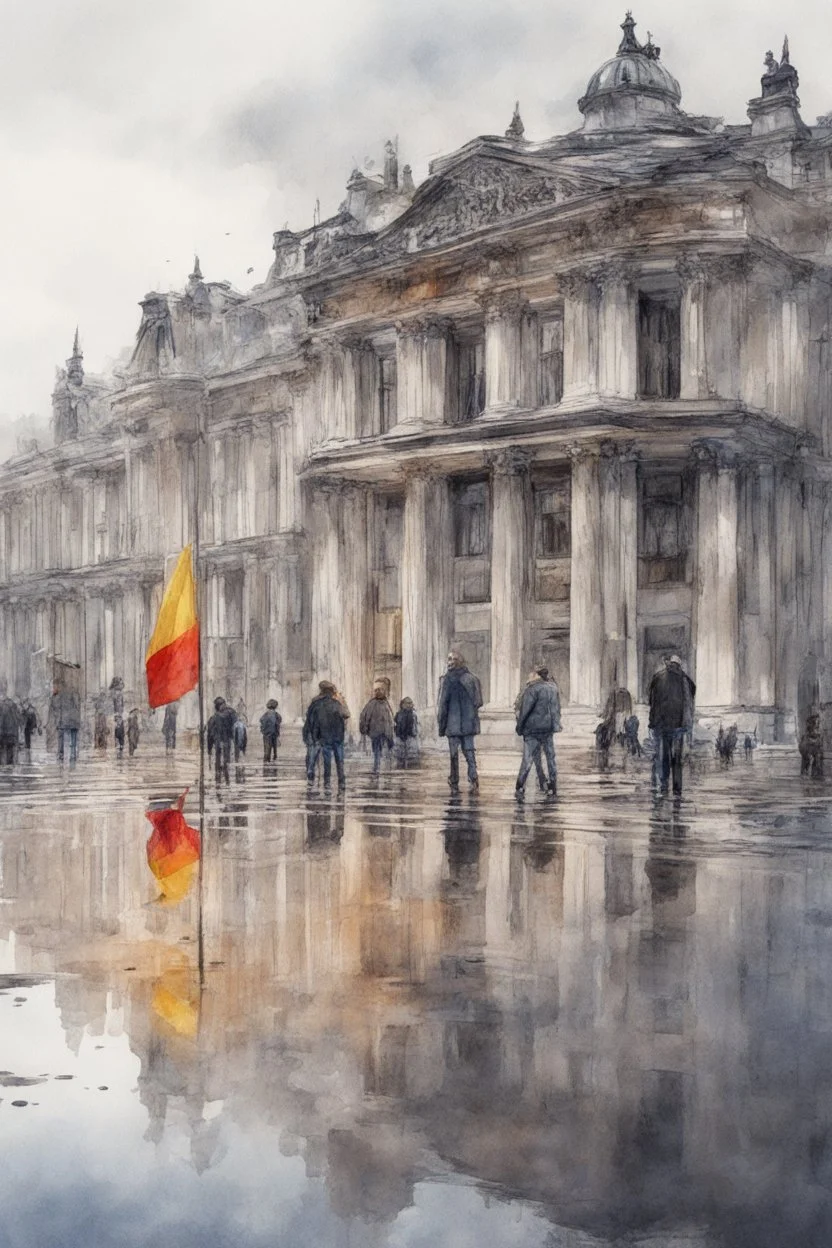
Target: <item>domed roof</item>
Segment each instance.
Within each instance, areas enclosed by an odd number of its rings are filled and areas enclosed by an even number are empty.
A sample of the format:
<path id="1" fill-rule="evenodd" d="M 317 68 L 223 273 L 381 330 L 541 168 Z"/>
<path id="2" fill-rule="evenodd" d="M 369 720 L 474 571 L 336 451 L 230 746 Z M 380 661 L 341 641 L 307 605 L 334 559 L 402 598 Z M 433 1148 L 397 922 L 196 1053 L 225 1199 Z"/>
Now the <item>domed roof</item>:
<path id="1" fill-rule="evenodd" d="M 601 105 L 610 93 L 617 92 L 641 94 L 664 100 L 670 109 L 675 109 L 681 99 L 681 90 L 678 82 L 660 62 L 660 48 L 653 44 L 652 37 L 648 33 L 648 42 L 642 46 L 634 36 L 635 23 L 629 11 L 622 26 L 624 34 L 616 56 L 604 63 L 590 78 L 585 95 L 579 102 L 580 112 L 592 111 L 595 104 Z"/>

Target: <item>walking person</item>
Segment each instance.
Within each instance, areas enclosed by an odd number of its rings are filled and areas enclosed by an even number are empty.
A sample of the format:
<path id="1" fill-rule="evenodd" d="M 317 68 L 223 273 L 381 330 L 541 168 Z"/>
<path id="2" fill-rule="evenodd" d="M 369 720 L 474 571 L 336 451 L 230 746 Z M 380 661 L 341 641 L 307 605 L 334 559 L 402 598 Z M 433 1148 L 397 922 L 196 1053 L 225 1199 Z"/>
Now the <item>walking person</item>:
<path id="1" fill-rule="evenodd" d="M 223 779 L 230 784 L 229 768 L 234 726 L 236 715 L 234 711 L 221 696 L 214 699 L 214 714 L 210 717 L 206 726 L 206 739 L 209 761 L 213 752 L 215 767 L 215 777 L 218 784 Z"/>
<path id="2" fill-rule="evenodd" d="M 29 756 L 31 751 L 32 738 L 36 730 L 39 736 L 42 734 L 42 727 L 36 710 L 30 699 L 25 699 L 22 705 L 22 728 L 24 740 L 24 746 Z"/>
<path id="3" fill-rule="evenodd" d="M 516 721 L 519 716 L 524 695 L 529 685 L 544 679 L 536 669 L 528 676 L 526 684 L 515 700 L 514 711 Z M 544 793 L 547 789 L 547 781 L 543 766 L 541 751 L 534 753 L 534 763 L 539 790 Z M 545 671 L 548 678 L 548 669 L 544 668 L 540 671 Z"/>
<path id="4" fill-rule="evenodd" d="M 333 757 L 335 762 L 339 788 L 343 789 L 346 783 L 344 767 L 344 745 L 346 720 L 350 718 L 349 710 L 332 682 L 321 680 L 317 697 L 313 699 L 308 708 L 303 738 L 313 747 L 311 769 L 309 765 L 309 749 L 307 753 L 307 777 L 310 783 L 315 779 L 314 766 L 317 760 L 314 750 L 318 748 L 323 758 L 324 787 L 329 789 L 331 782 L 331 773 Z"/>
<path id="5" fill-rule="evenodd" d="M 413 742 L 414 752 L 418 752 L 418 720 L 412 699 L 406 697 L 401 700 L 399 708 L 394 719 L 394 735 L 398 743 L 397 760 L 398 766 L 407 768 L 410 754 L 410 743 Z"/>
<path id="6" fill-rule="evenodd" d="M 624 720 L 624 735 L 627 751 L 630 756 L 641 757 L 643 752 L 641 743 L 639 739 L 639 732 L 640 722 L 637 715 L 631 714 Z"/>
<path id="7" fill-rule="evenodd" d="M 243 716 L 238 713 L 234 721 L 232 731 L 235 763 L 239 762 L 241 756 L 244 756 L 247 748 L 247 725 Z"/>
<path id="8" fill-rule="evenodd" d="M 166 752 L 170 753 L 176 750 L 176 739 L 178 708 L 178 702 L 173 702 L 166 705 L 162 729 Z"/>
<path id="9" fill-rule="evenodd" d="M 138 746 L 140 735 L 140 728 L 139 709 L 134 707 L 129 713 L 127 723 L 127 733 L 128 753 L 131 758 Z"/>
<path id="10" fill-rule="evenodd" d="M 261 733 L 263 740 L 263 760 L 265 764 L 277 760 L 277 749 L 279 742 L 282 719 L 278 711 L 278 702 L 271 698 L 266 705 L 266 711 L 261 717 L 259 723 Z"/>
<path id="11" fill-rule="evenodd" d="M 447 669 L 441 680 L 438 699 L 437 712 L 439 736 L 448 738 L 450 764 L 449 785 L 454 792 L 459 790 L 459 755 L 460 749 L 466 759 L 469 783 L 472 791 L 478 791 L 479 785 L 475 749 L 475 738 L 480 732 L 479 710 L 483 702 L 480 680 L 469 671 L 461 654 L 454 650 L 448 656 Z"/>
<path id="12" fill-rule="evenodd" d="M 72 691 L 60 688 L 55 684 L 51 701 L 51 710 L 52 720 L 57 732 L 57 761 L 63 763 L 65 756 L 67 743 L 69 747 L 69 763 L 74 764 L 77 760 L 78 733 L 80 728 L 80 696 Z"/>
<path id="13" fill-rule="evenodd" d="M 96 699 L 94 721 L 93 737 L 94 747 L 99 753 L 106 751 L 109 735 L 109 729 L 107 719 L 105 699 L 103 695 Z"/>
<path id="14" fill-rule="evenodd" d="M 801 775 L 808 775 L 818 778 L 823 776 L 823 736 L 821 728 L 820 718 L 819 714 L 810 714 L 807 719 L 805 729 L 799 740 L 799 750 L 801 757 Z"/>
<path id="15" fill-rule="evenodd" d="M 359 721 L 359 732 L 362 737 L 369 737 L 373 755 L 373 774 L 379 774 L 384 748 L 393 749 L 394 718 L 393 712 L 387 697 L 386 687 L 379 683 L 374 686 L 373 695 L 362 710 Z"/>
<path id="16" fill-rule="evenodd" d="M 682 793 L 683 751 L 685 736 L 692 733 L 695 692 L 695 684 L 683 669 L 680 656 L 674 655 L 665 660 L 664 666 L 652 678 L 649 690 L 649 728 L 653 731 L 657 749 L 653 783 L 665 794 L 672 776 L 673 793 L 678 796 Z"/>
<path id="17" fill-rule="evenodd" d="M 116 713 L 114 719 L 114 739 L 117 750 L 117 758 L 123 758 L 125 739 L 125 726 L 123 717 L 120 713 Z"/>
<path id="18" fill-rule="evenodd" d="M 7 765 L 14 765 L 16 758 L 18 745 L 20 722 L 19 711 L 13 700 L 6 696 L 5 687 L 1 687 L 0 692 L 0 764 Z"/>
<path id="19" fill-rule="evenodd" d="M 516 733 L 523 738 L 524 746 L 523 756 L 515 787 L 518 800 L 522 800 L 525 792 L 525 784 L 534 761 L 540 758 L 541 753 L 545 754 L 548 772 L 548 790 L 554 796 L 557 792 L 557 771 L 554 744 L 554 733 L 561 731 L 561 711 L 559 691 L 555 682 L 548 678 L 548 669 L 542 668 L 535 673 L 537 679 L 528 682 L 521 698 L 517 719 Z"/>

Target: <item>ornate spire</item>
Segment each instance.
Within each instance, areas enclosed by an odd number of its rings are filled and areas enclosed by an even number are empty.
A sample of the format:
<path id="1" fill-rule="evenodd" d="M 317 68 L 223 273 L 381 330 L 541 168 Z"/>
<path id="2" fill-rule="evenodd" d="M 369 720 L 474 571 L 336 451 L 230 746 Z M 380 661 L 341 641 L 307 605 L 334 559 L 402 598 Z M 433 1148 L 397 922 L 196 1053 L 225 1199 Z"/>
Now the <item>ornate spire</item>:
<path id="1" fill-rule="evenodd" d="M 83 353 L 80 345 L 79 328 L 76 326 L 73 345 L 72 354 L 66 365 L 66 373 L 68 380 L 77 385 L 82 385 L 84 380 L 83 359 Z"/>
<path id="2" fill-rule="evenodd" d="M 630 10 L 628 10 L 624 21 L 620 26 L 624 34 L 618 49 L 618 55 L 635 52 L 642 52 L 641 46 L 636 39 L 634 34 L 634 30 L 636 23 L 633 18 Z"/>
<path id="3" fill-rule="evenodd" d="M 519 110 L 519 100 L 515 104 L 513 115 L 509 126 L 505 133 L 505 137 L 517 140 L 523 139 L 525 128 Z"/>
<path id="4" fill-rule="evenodd" d="M 781 56 L 781 66 L 790 64 L 789 53 L 789 45 L 788 36 L 784 34 L 784 38 Z"/>
<path id="5" fill-rule="evenodd" d="M 195 253 L 194 260 L 194 266 L 193 271 L 189 276 L 189 281 L 196 283 L 198 282 L 202 282 L 203 276 L 201 271 L 199 257 Z"/>

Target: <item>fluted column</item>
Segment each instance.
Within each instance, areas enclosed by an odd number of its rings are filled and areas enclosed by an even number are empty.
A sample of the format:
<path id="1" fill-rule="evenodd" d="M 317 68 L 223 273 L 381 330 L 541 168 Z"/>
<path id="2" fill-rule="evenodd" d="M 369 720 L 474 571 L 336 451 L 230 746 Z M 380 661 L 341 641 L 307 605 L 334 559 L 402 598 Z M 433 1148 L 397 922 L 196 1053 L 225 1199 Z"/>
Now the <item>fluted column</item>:
<path id="1" fill-rule="evenodd" d="M 522 331 L 524 303 L 520 292 L 510 291 L 486 297 L 485 306 L 485 331 L 486 415 L 490 412 L 499 413 L 520 406 L 523 388 L 522 367 L 523 354 Z"/>
<path id="2" fill-rule="evenodd" d="M 598 447 L 578 445 L 572 449 L 570 636 L 570 701 L 575 704 L 597 708 L 601 701 L 601 673 L 604 645 L 603 617 L 601 602 L 601 570 L 600 566 L 601 522 L 599 460 Z"/>
<path id="3" fill-rule="evenodd" d="M 637 609 L 637 458 L 631 446 L 602 445 L 599 466 L 599 480 L 601 511 L 601 590 L 600 605 L 603 615 L 603 662 L 601 686 L 602 697 L 615 687 L 628 688 L 635 698 L 638 694 L 638 672 L 636 615 Z"/>
<path id="4" fill-rule="evenodd" d="M 628 399 L 636 398 L 637 382 L 637 314 L 636 295 L 631 267 L 624 262 L 614 261 L 599 269 L 598 278 L 601 290 L 599 309 L 599 389 L 601 394 Z"/>
<path id="5" fill-rule="evenodd" d="M 798 543 L 802 525 L 802 505 L 803 483 L 801 468 L 796 461 L 779 464 L 775 476 L 775 584 L 776 649 L 775 656 L 775 700 L 778 711 L 777 736 L 779 740 L 791 738 L 797 729 L 798 678 L 802 653 L 799 632 L 799 588 Z"/>
<path id="6" fill-rule="evenodd" d="M 397 327 L 397 398 L 399 425 L 439 425 L 445 422 L 447 386 L 447 351 L 449 324 L 442 319 L 423 319 L 416 321 L 400 323 Z"/>
<path id="7" fill-rule="evenodd" d="M 488 457 L 491 468 L 492 524 L 491 651 L 490 702 L 495 709 L 510 710 L 522 685 L 529 583 L 529 560 L 531 519 L 531 495 L 528 473 L 532 453 L 516 446 L 494 452 Z"/>
<path id="8" fill-rule="evenodd" d="M 445 668 L 447 652 L 453 637 L 453 544 L 451 504 L 448 479 L 435 470 L 420 469 L 408 472 L 405 491 L 404 532 L 401 568 L 402 600 L 402 694 L 414 699 L 418 711 L 435 707 L 439 680 Z M 434 726 L 423 718 L 425 728 Z"/>
<path id="9" fill-rule="evenodd" d="M 742 701 L 754 706 L 771 707 L 775 701 L 774 677 L 776 620 L 775 611 L 774 506 L 774 468 L 772 463 L 764 461 L 746 467 L 741 479 L 738 536 L 738 574 L 743 591 L 740 597 L 740 645 L 742 668 L 739 692 Z"/>
<path id="10" fill-rule="evenodd" d="M 705 329 L 706 275 L 705 269 L 699 257 L 691 253 L 678 258 L 677 269 L 682 284 L 681 307 L 681 352 L 680 397 L 684 399 L 702 399 L 708 396 L 708 384 Z"/>
<path id="11" fill-rule="evenodd" d="M 564 295 L 564 401 L 578 398 L 598 392 L 598 289 L 589 270 L 581 270 L 559 277 L 559 283 Z"/>
<path id="12" fill-rule="evenodd" d="M 367 494 L 364 488 L 341 481 L 313 484 L 312 515 L 314 531 L 312 569 L 312 659 L 314 680 L 331 679 L 344 693 L 356 722 L 349 726 L 353 734 L 357 732 L 357 714 L 368 694 L 372 676 L 372 611 L 367 518 Z"/>
<path id="13" fill-rule="evenodd" d="M 697 704 L 704 708 L 730 707 L 736 704 L 738 695 L 738 598 L 737 575 L 738 498 L 736 465 L 729 449 L 717 444 L 706 444 L 696 449 L 698 463 L 696 615 L 695 623 Z"/>

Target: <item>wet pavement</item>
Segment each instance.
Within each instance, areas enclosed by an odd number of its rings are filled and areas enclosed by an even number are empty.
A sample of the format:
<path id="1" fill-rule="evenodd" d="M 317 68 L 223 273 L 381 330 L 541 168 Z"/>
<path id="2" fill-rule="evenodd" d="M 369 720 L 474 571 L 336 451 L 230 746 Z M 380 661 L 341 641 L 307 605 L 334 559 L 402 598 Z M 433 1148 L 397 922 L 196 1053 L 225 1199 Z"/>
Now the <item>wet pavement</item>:
<path id="1" fill-rule="evenodd" d="M 307 792 L 300 760 L 289 752 L 266 774 L 252 761 L 220 789 L 208 786 L 204 867 L 206 984 L 200 991 L 196 963 L 196 899 L 162 905 L 145 860 L 147 800 L 194 783 L 196 757 L 145 755 L 130 760 L 84 759 L 71 771 L 40 759 L 0 778 L 0 1242 L 3 1248 L 143 1246 L 397 1248 L 610 1248 L 828 1248 L 832 1241 L 832 786 L 799 779 L 793 756 L 762 751 L 728 769 L 698 761 L 680 801 L 651 796 L 648 763 L 597 773 L 588 754 L 562 752 L 560 798 L 513 801 L 513 759 L 485 760 L 480 794 L 449 795 L 442 760 L 372 779 L 365 756 L 350 761 L 346 794 Z M 185 813 L 197 823 L 193 789 Z"/>

